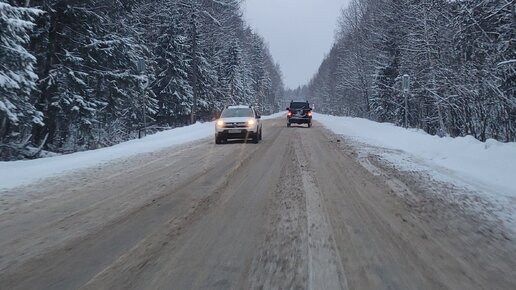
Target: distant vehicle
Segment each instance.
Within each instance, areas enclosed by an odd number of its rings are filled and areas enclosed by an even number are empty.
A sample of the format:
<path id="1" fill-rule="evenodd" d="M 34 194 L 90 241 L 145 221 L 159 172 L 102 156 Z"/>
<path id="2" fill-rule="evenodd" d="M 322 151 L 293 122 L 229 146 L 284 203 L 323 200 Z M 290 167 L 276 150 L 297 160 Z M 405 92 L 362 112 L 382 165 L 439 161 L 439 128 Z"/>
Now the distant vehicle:
<path id="1" fill-rule="evenodd" d="M 242 105 L 238 106 L 230 106 L 224 109 L 220 117 L 216 122 L 215 129 L 215 144 L 227 143 L 227 139 L 251 139 L 254 143 L 258 143 L 262 138 L 262 130 L 261 117 L 252 106 L 245 106 Z"/>
<path id="2" fill-rule="evenodd" d="M 303 102 L 296 101 L 292 101 L 287 109 L 287 127 L 289 127 L 293 124 L 307 124 L 310 128 L 312 124 L 312 109 L 307 101 Z"/>

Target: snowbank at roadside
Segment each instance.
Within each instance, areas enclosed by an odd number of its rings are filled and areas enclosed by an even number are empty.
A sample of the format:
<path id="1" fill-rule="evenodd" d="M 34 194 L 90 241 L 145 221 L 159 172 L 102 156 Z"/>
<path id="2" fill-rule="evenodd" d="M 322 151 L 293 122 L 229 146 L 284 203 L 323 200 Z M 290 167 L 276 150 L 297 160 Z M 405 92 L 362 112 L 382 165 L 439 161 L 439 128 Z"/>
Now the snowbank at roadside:
<path id="1" fill-rule="evenodd" d="M 511 198 L 516 198 L 516 143 L 502 143 L 495 140 L 489 140 L 484 143 L 471 136 L 455 138 L 446 137 L 442 138 L 430 135 L 421 130 L 413 129 L 406 129 L 387 123 L 379 123 L 364 119 L 345 117 L 338 117 L 318 114 L 314 114 L 314 118 L 335 133 L 348 137 L 359 142 L 378 147 L 402 151 L 412 155 L 413 159 L 433 169 L 440 170 L 440 174 L 446 173 L 449 178 L 459 180 L 473 186 L 481 191 L 498 197 Z M 411 167 L 410 163 L 402 162 L 399 157 L 385 152 L 384 156 L 391 162 L 398 162 L 400 166 Z"/>
<path id="2" fill-rule="evenodd" d="M 169 130 L 161 132 L 139 139 L 129 141 L 110 147 L 94 150 L 75 153 L 71 154 L 33 160 L 29 160 L 6 162 L 0 162 L 0 189 L 5 189 L 28 184 L 41 179 L 66 173 L 72 171 L 91 167 L 121 158 L 126 158 L 137 154 L 153 152 L 170 146 L 179 145 L 209 137 L 213 135 L 214 131 L 214 122 L 198 123 L 193 125 Z M 279 113 L 268 116 L 263 116 L 263 120 L 273 119 L 285 115 L 285 113 Z"/>
<path id="3" fill-rule="evenodd" d="M 89 151 L 79 152 L 71 154 L 33 160 L 29 160 L 5 162 L 0 162 L 0 189 L 10 188 L 31 183 L 39 179 L 45 178 L 61 174 L 70 171 L 92 167 L 101 164 L 117 159 L 122 158 L 129 157 L 136 154 L 145 153 L 156 151 L 170 146 L 182 144 L 207 137 L 213 134 L 213 130 L 214 122 L 208 123 L 199 123 L 189 126 L 169 130 L 150 135 L 143 138 L 129 141 L 109 147 Z"/>
<path id="4" fill-rule="evenodd" d="M 267 116 L 262 116 L 262 119 L 265 120 L 273 119 L 282 117 L 286 117 L 286 110 L 285 112 L 281 112 L 277 113 Z"/>

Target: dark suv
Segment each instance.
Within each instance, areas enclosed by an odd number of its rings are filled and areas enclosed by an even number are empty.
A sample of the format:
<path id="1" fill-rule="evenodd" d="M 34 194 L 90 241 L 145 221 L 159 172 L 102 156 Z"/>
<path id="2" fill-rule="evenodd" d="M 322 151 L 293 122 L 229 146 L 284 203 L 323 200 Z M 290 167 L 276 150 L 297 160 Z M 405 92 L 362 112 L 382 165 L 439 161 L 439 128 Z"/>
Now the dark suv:
<path id="1" fill-rule="evenodd" d="M 290 127 L 292 123 L 297 124 L 307 124 L 311 128 L 312 120 L 312 109 L 307 101 L 303 102 L 296 101 L 292 101 L 287 109 L 288 110 L 287 117 L 288 122 L 287 123 L 287 127 Z"/>

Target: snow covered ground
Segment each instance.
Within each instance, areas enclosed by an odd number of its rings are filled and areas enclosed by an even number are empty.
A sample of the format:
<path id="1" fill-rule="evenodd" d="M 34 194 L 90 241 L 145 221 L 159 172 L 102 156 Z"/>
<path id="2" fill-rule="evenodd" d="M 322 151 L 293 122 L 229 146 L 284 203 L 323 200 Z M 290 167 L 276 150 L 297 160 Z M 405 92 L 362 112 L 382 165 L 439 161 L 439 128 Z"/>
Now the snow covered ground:
<path id="1" fill-rule="evenodd" d="M 41 179 L 62 174 L 68 172 L 88 168 L 111 161 L 122 158 L 126 158 L 137 154 L 154 152 L 167 147 L 183 144 L 212 136 L 214 132 L 214 122 L 198 123 L 193 125 L 169 130 L 161 132 L 139 139 L 129 141 L 110 147 L 94 150 L 34 160 L 30 160 L 7 162 L 0 162 L 0 189 L 6 189 L 28 184 Z M 264 121 L 265 120 L 282 116 L 286 113 L 279 113 L 269 116 L 263 116 Z"/>
<path id="2" fill-rule="evenodd" d="M 406 129 L 387 123 L 379 123 L 364 119 L 314 114 L 314 118 L 335 133 L 343 136 L 355 144 L 360 154 L 374 154 L 394 165 L 408 171 L 423 171 L 439 181 L 451 183 L 461 188 L 466 188 L 481 195 L 490 202 L 498 205 L 502 212 L 498 213 L 501 218 L 516 229 L 516 178 L 516 143 L 502 143 L 495 140 L 489 140 L 484 143 L 471 136 L 455 138 L 446 137 L 442 138 L 430 135 L 421 130 L 413 129 Z"/>

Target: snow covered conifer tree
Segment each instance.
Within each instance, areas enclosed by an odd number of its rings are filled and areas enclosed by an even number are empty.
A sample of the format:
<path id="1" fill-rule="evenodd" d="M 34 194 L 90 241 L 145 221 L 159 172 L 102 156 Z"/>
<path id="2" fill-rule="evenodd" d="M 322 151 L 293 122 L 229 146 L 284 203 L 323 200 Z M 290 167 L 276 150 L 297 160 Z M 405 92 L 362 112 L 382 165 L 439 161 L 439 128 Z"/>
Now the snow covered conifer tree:
<path id="1" fill-rule="evenodd" d="M 176 122 L 191 114 L 192 109 L 193 91 L 188 78 L 188 72 L 190 69 L 190 65 L 187 59 L 188 48 L 185 29 L 179 23 L 172 13 L 171 18 L 173 19 L 164 27 L 157 40 L 157 44 L 155 49 L 156 57 L 156 65 L 157 69 L 155 82 L 153 83 L 152 88 L 157 97 L 159 106 L 158 115 L 162 122 L 171 125 L 171 122 Z"/>
<path id="2" fill-rule="evenodd" d="M 229 48 L 227 52 L 225 65 L 224 68 L 224 72 L 225 92 L 226 104 L 234 104 L 243 102 L 243 93 L 242 74 L 241 70 L 242 66 L 242 61 L 241 57 L 242 51 L 236 39 Z"/>
<path id="3" fill-rule="evenodd" d="M 38 78 L 34 71 L 36 59 L 33 55 L 29 53 L 25 47 L 29 41 L 29 33 L 33 26 L 33 17 L 43 12 L 39 10 L 12 6 L 3 0 L 0 0 L 0 144 L 19 141 L 28 131 L 33 123 L 42 124 L 42 114 L 35 109 L 30 94 L 36 87 L 35 83 Z"/>

